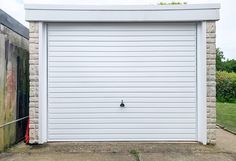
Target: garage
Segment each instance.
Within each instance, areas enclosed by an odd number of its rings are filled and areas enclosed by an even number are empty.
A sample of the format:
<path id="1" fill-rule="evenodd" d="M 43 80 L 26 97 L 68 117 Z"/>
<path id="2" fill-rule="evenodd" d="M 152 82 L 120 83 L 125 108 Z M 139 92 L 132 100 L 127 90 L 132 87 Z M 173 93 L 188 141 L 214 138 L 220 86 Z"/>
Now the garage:
<path id="1" fill-rule="evenodd" d="M 109 140 L 196 140 L 196 57 L 196 24 L 192 23 L 188 24 L 140 23 L 108 23 L 80 24 L 48 24 L 48 138 L 50 141 L 65 140 L 100 140 L 104 141 Z M 121 104 L 123 100 L 124 108 Z"/>
<path id="2" fill-rule="evenodd" d="M 40 143 L 54 141 L 186 141 L 207 143 L 208 133 L 208 112 L 207 101 L 214 101 L 206 98 L 211 97 L 208 90 L 207 37 L 207 21 L 213 21 L 218 20 L 218 4 L 203 5 L 157 6 L 122 6 L 117 7 L 111 6 L 76 6 L 66 6 L 32 5 L 26 6 L 26 16 L 28 21 L 39 21 L 38 23 L 32 22 L 32 31 L 37 31 L 37 24 L 39 36 L 32 35 L 32 39 L 38 38 L 38 43 L 32 45 L 38 45 L 39 82 L 38 99 L 39 106 L 38 123 L 39 127 L 36 139 L 31 140 Z M 213 72 L 209 74 L 214 76 L 214 68 L 210 68 Z M 34 131 L 35 127 L 29 130 Z"/>

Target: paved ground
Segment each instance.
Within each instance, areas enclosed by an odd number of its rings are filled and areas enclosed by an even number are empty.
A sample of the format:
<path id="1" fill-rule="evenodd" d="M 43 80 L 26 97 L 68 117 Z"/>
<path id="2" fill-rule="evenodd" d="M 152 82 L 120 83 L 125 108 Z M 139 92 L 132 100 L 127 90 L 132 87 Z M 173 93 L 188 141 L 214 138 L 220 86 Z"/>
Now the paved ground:
<path id="1" fill-rule="evenodd" d="M 200 144 L 196 143 L 174 143 L 170 144 L 164 143 L 116 143 L 115 142 L 111 143 L 52 143 L 45 145 L 41 145 L 29 146 L 21 143 L 14 147 L 10 149 L 5 153 L 0 154 L 0 160 L 3 161 L 236 161 L 236 136 L 220 129 L 217 129 L 217 146 L 204 146 Z"/>

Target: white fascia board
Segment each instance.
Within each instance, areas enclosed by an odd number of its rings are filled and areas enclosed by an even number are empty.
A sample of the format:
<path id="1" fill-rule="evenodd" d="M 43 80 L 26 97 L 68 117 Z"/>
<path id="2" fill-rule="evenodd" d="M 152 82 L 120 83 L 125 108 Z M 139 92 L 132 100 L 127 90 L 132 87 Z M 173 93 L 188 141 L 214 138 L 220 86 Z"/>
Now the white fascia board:
<path id="1" fill-rule="evenodd" d="M 218 9 L 220 8 L 220 4 L 214 3 L 210 4 L 197 4 L 177 5 L 60 5 L 34 4 L 25 4 L 25 9 L 47 10 L 108 10 L 118 10 L 122 11 L 127 10 L 139 10 L 137 11 L 144 10 L 181 10 L 186 9 L 184 10 L 203 9 Z"/>
<path id="2" fill-rule="evenodd" d="M 198 21 L 215 20 L 219 20 L 219 14 L 220 4 L 199 4 L 197 5 L 166 5 L 132 6 L 128 5 L 118 6 L 83 6 L 53 5 L 25 5 L 26 13 L 26 20 L 29 21 L 60 22 L 146 22 L 154 22 L 189 21 Z"/>

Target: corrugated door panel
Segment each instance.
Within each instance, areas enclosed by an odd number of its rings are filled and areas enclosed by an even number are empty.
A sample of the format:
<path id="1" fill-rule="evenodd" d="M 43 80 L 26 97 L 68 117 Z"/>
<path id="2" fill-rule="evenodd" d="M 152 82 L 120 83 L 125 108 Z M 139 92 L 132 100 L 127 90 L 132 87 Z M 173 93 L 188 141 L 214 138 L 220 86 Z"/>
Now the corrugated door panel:
<path id="1" fill-rule="evenodd" d="M 193 23 L 52 23 L 48 25 L 48 141 L 159 141 L 195 141 L 197 137 L 196 98 L 196 25 Z M 120 107 L 122 99 L 126 107 Z"/>

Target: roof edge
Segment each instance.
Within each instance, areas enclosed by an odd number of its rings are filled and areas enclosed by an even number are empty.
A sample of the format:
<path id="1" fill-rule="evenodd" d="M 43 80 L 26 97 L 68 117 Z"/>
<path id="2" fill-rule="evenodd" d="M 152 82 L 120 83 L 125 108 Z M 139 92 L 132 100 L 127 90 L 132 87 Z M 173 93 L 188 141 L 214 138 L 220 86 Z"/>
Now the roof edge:
<path id="1" fill-rule="evenodd" d="M 197 4 L 175 5 L 55 5 L 39 4 L 29 5 L 25 4 L 26 14 L 26 20 L 29 21 L 55 22 L 169 22 L 182 21 L 186 22 L 191 21 L 196 21 L 219 20 L 220 16 L 219 15 L 220 4 Z"/>
<path id="2" fill-rule="evenodd" d="M 52 4 L 25 4 L 24 6 L 26 10 L 102 10 L 107 10 L 111 11 L 112 10 L 118 10 L 122 11 L 129 10 L 172 10 L 190 10 L 209 9 L 220 9 L 220 4 L 218 3 L 210 3 L 208 4 L 193 4 L 173 5 L 72 5 L 56 4 L 58 5 Z"/>
<path id="3" fill-rule="evenodd" d="M 7 27 L 13 31 L 27 39 L 29 39 L 29 29 L 23 25 L 18 21 L 12 17 L 2 10 L 0 8 L 0 24 L 1 24 Z"/>

